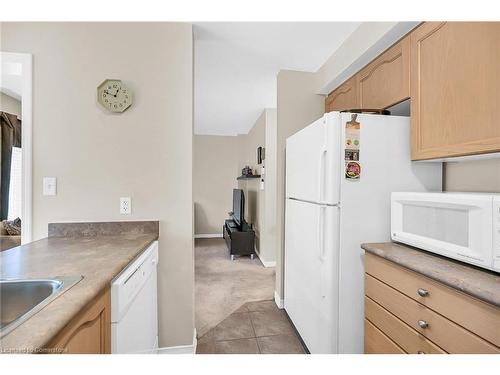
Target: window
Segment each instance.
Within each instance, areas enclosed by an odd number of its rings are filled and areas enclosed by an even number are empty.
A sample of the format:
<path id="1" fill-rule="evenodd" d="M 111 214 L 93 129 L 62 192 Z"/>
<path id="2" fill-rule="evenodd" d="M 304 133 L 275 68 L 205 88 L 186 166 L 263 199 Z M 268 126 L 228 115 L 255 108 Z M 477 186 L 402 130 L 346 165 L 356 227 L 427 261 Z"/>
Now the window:
<path id="1" fill-rule="evenodd" d="M 22 219 L 22 149 L 17 147 L 13 147 L 12 149 L 11 170 L 10 175 L 9 198 L 8 220 L 13 220 L 19 217 Z"/>

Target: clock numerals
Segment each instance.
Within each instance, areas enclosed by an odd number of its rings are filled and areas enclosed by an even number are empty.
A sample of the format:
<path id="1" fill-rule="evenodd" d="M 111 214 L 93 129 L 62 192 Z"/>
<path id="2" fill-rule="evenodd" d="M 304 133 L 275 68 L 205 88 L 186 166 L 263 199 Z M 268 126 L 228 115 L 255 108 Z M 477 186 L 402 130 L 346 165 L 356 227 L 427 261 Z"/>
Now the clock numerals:
<path id="1" fill-rule="evenodd" d="M 98 102 L 105 108 L 106 108 L 112 112 L 122 112 L 128 108 L 132 103 L 132 97 L 128 90 L 128 88 L 124 86 L 122 82 L 118 80 L 105 80 L 98 88 Z"/>

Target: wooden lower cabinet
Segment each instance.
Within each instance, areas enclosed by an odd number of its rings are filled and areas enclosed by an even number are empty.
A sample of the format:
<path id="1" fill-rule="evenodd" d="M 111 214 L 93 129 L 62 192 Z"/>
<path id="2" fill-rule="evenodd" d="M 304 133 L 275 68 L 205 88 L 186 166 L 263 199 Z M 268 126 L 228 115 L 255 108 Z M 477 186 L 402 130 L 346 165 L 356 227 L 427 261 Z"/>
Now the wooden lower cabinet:
<path id="1" fill-rule="evenodd" d="M 369 321 L 370 320 L 365 319 L 365 341 L 364 350 L 366 354 L 405 354 L 405 352 L 379 329 Z"/>
<path id="2" fill-rule="evenodd" d="M 395 348 L 388 344 L 387 340 L 406 353 L 431 354 L 443 353 L 464 354 L 500 354 L 500 347 L 498 339 L 500 323 L 500 309 L 437 282 L 415 272 L 406 269 L 394 263 L 371 254 L 365 254 L 365 320 L 382 333 L 384 337 L 377 336 L 372 327 L 368 326 L 368 331 L 365 331 L 365 353 L 385 353 Z M 379 338 L 374 340 L 374 336 Z"/>
<path id="3" fill-rule="evenodd" d="M 58 333 L 48 346 L 54 352 L 59 352 L 67 354 L 107 354 L 111 353 L 111 342 L 110 289 L 106 288 L 69 323 Z"/>

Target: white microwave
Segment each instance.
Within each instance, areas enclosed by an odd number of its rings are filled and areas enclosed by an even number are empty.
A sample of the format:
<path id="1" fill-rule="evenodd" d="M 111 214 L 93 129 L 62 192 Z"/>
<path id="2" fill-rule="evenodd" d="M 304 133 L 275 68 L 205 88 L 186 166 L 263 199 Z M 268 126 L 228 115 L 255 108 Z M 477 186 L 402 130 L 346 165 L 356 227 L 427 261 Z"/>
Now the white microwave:
<path id="1" fill-rule="evenodd" d="M 400 242 L 451 258 L 491 270 L 500 273 L 500 194 L 466 193 L 428 193 L 396 192 L 391 194 L 391 237 L 393 241 Z"/>

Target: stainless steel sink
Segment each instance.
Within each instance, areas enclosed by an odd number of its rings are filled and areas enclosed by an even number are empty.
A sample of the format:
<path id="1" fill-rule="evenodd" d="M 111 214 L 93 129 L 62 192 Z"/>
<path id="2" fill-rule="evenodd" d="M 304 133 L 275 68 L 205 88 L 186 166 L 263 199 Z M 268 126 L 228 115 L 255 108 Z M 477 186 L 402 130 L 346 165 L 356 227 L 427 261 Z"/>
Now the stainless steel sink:
<path id="1" fill-rule="evenodd" d="M 80 281 L 83 277 L 79 276 L 77 277 L 62 277 L 35 279 L 0 279 L 0 337 L 4 336 L 10 332 L 36 313 L 57 297 Z"/>

